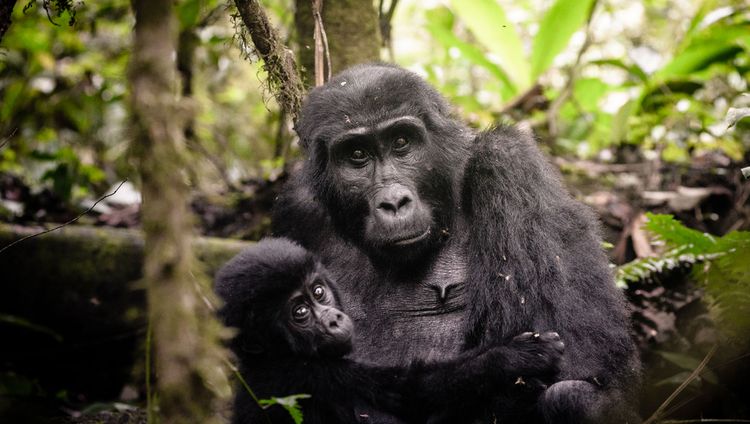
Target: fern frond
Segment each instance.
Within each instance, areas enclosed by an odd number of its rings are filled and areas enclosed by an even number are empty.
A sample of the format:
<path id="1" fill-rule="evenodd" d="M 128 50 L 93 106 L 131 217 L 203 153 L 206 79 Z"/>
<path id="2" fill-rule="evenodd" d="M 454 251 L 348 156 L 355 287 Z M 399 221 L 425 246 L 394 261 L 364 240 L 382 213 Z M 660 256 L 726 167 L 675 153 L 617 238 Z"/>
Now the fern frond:
<path id="1" fill-rule="evenodd" d="M 672 215 L 647 213 L 648 220 L 645 225 L 646 229 L 654 235 L 658 240 L 663 242 L 669 248 L 676 248 L 680 247 L 684 248 L 686 253 L 694 253 L 698 254 L 703 253 L 710 252 L 714 247 L 717 242 L 716 238 L 708 234 L 700 232 L 696 230 L 685 227 L 681 222 L 675 219 Z"/>

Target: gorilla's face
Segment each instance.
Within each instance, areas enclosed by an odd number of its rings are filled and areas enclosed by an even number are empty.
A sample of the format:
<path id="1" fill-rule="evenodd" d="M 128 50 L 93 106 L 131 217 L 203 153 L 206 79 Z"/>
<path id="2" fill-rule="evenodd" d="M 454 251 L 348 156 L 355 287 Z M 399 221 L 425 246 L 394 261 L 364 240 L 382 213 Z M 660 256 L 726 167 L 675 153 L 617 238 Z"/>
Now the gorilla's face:
<path id="1" fill-rule="evenodd" d="M 381 122 L 374 126 L 354 128 L 343 132 L 329 144 L 330 169 L 332 180 L 339 188 L 345 198 L 351 199 L 352 204 L 359 204 L 362 213 L 359 231 L 362 241 L 370 247 L 380 251 L 402 254 L 406 251 L 419 251 L 435 240 L 435 236 L 439 231 L 433 215 L 433 206 L 423 196 L 426 186 L 424 179 L 429 173 L 424 171 L 431 167 L 426 157 L 429 142 L 425 126 L 419 118 L 411 116 L 403 116 Z"/>
<path id="2" fill-rule="evenodd" d="M 389 66 L 351 68 L 311 93 L 304 106 L 297 127 L 302 143 L 310 155 L 306 168 L 318 196 L 326 205 L 334 223 L 342 234 L 374 254 L 398 261 L 406 261 L 420 256 L 437 244 L 450 229 L 455 207 L 454 202 L 457 176 L 463 166 L 459 152 L 465 145 L 468 131 L 447 116 L 445 102 L 431 87 L 413 73 Z"/>

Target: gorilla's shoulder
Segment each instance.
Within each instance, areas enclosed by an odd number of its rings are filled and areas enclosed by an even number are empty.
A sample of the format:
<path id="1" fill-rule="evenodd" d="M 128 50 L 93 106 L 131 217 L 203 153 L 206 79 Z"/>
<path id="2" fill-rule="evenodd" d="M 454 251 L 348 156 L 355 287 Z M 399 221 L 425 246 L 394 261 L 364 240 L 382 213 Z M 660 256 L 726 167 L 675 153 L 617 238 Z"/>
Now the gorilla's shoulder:
<path id="1" fill-rule="evenodd" d="M 479 161 L 483 159 L 490 161 L 495 161 L 501 158 L 526 159 L 524 160 L 546 161 L 546 160 L 536 145 L 536 141 L 532 134 L 515 126 L 505 125 L 498 125 L 479 133 L 475 138 L 471 148 L 473 161 Z"/>
<path id="2" fill-rule="evenodd" d="M 292 175 L 281 194 L 276 198 L 272 214 L 272 234 L 277 237 L 286 237 L 294 240 L 306 248 L 314 250 L 326 235 L 332 233 L 330 218 L 323 204 L 317 199 L 309 185 L 304 182 L 297 173 Z"/>

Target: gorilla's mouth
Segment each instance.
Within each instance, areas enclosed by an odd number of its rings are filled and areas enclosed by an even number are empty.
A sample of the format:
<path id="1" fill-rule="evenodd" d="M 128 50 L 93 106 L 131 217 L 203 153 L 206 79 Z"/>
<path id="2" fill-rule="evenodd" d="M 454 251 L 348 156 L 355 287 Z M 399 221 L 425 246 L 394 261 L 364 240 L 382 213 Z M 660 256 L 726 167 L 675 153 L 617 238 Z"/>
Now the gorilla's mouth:
<path id="1" fill-rule="evenodd" d="M 420 241 L 424 239 L 429 236 L 430 232 L 431 232 L 429 226 L 426 231 L 420 234 L 415 235 L 411 235 L 405 238 L 397 239 L 392 241 L 391 244 L 398 246 L 406 246 Z"/>

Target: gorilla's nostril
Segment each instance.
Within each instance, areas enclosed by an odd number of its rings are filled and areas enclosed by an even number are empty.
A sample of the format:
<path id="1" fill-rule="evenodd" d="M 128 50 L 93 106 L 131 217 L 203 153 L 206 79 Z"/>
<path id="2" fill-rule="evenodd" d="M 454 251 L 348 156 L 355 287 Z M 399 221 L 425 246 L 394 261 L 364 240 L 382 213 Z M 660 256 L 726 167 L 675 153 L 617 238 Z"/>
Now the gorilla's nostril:
<path id="1" fill-rule="evenodd" d="M 383 202 L 378 205 L 378 208 L 388 212 L 393 213 L 397 212 L 398 208 L 397 206 L 391 203 L 385 202 Z"/>
<path id="2" fill-rule="evenodd" d="M 403 197 L 398 203 L 398 209 L 399 209 L 405 206 L 411 202 L 411 199 L 408 197 Z"/>

